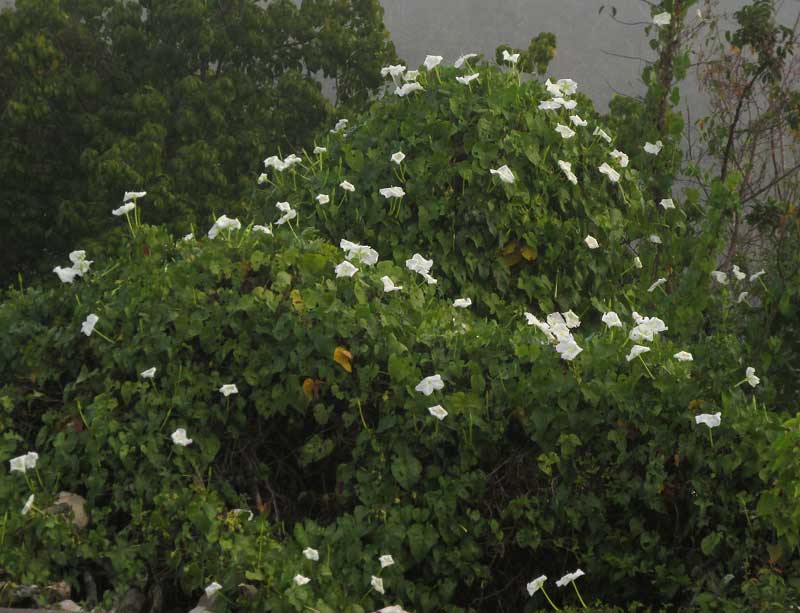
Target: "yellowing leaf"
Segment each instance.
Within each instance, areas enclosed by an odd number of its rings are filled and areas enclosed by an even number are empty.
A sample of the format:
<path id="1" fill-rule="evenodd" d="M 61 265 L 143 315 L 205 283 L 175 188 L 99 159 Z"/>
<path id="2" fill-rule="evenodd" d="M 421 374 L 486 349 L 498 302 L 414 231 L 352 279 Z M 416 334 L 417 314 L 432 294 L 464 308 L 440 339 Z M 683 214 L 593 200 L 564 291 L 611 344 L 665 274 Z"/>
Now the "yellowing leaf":
<path id="1" fill-rule="evenodd" d="M 320 381 L 309 378 L 306 378 L 303 383 L 302 387 L 305 394 L 308 398 L 312 399 L 316 399 L 319 395 Z"/>
<path id="2" fill-rule="evenodd" d="M 337 346 L 334 352 L 333 357 L 334 361 L 342 366 L 348 373 L 352 373 L 352 368 L 351 361 L 353 357 L 349 351 L 343 347 Z"/>
<path id="3" fill-rule="evenodd" d="M 521 254 L 524 259 L 528 261 L 532 261 L 536 259 L 538 254 L 536 248 L 527 245 L 521 249 Z"/>
<path id="4" fill-rule="evenodd" d="M 294 289 L 290 292 L 290 296 L 292 303 L 293 307 L 298 311 L 302 311 L 304 309 L 304 305 L 299 289 Z"/>

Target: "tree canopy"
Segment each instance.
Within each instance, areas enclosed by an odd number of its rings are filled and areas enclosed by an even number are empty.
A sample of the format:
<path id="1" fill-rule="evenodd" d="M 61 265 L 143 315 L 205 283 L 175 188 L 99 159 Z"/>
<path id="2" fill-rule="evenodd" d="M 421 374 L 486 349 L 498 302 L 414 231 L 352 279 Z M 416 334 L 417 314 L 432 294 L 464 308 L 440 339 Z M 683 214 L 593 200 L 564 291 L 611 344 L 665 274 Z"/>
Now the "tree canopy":
<path id="1" fill-rule="evenodd" d="M 0 241 L 4 246 L 0 282 L 5 286 L 18 275 L 47 271 L 71 249 L 89 246 L 96 250 L 115 241 L 110 211 L 126 190 L 147 189 L 150 219 L 181 231 L 224 207 L 231 212 L 253 183 L 258 161 L 266 152 L 309 145 L 315 132 L 332 120 L 335 106 L 324 94 L 321 77 L 332 82 L 338 106 L 352 111 L 363 108 L 380 81 L 379 68 L 396 57 L 382 20 L 383 12 L 378 0 L 310 0 L 297 5 L 289 0 L 261 5 L 252 0 L 177 0 L 173 2 L 102 0 L 19 0 L 15 10 L 0 12 L 0 175 Z"/>

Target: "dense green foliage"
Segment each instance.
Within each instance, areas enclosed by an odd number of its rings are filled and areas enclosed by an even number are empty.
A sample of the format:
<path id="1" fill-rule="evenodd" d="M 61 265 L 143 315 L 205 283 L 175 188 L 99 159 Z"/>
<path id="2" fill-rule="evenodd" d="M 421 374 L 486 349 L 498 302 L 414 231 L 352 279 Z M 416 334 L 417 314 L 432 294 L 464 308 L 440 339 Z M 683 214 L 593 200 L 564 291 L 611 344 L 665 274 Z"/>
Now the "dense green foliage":
<path id="1" fill-rule="evenodd" d="M 690 298 L 698 301 L 689 317 L 707 301 L 697 284 L 706 284 L 721 237 L 717 229 L 728 207 L 728 188 L 717 186 L 709 213 L 696 207 L 697 193 L 679 210 L 665 210 L 656 203 L 672 194 L 665 191 L 654 198 L 640 191 L 638 171 L 609 156 L 614 147 L 594 132 L 595 128 L 610 130 L 599 121 L 588 99 L 578 93 L 576 109 L 539 110 L 539 103 L 552 97 L 538 81 L 527 80 L 520 85 L 518 73 L 477 67 L 482 76 L 465 87 L 454 78 L 463 72 L 441 66 L 417 79 L 427 90 L 413 94 L 413 99 L 388 94 L 342 136 L 326 136 L 327 155 L 302 170 L 305 180 L 298 189 L 296 178 L 269 169 L 270 184 L 257 195 L 260 214 L 271 220 L 276 201 L 290 201 L 304 218 L 334 241 L 343 236 L 372 245 L 379 252 L 407 258 L 418 251 L 438 264 L 437 278 L 446 293 L 466 293 L 486 312 L 534 306 L 547 313 L 561 306 L 581 312 L 589 308 L 591 297 L 598 300 L 621 295 L 627 286 L 645 290 L 660 276 L 667 277 L 676 309 Z M 384 198 L 380 189 L 400 184 L 407 194 L 401 199 Z M 506 164 L 516 180 L 507 184 L 490 172 Z M 588 234 L 596 238 L 606 256 L 600 259 L 583 241 Z M 623 177 L 616 184 L 598 170 L 605 162 Z M 569 182 L 558 161 L 570 162 L 577 183 Z M 576 135 L 565 139 L 555 130 L 559 124 L 575 129 Z M 399 164 L 389 162 L 391 155 L 400 150 L 407 157 Z M 589 123 L 586 127 L 576 126 L 569 118 L 576 115 Z M 339 186 L 346 179 L 356 186 L 351 194 Z M 318 203 L 317 194 L 329 195 L 332 203 Z M 637 256 L 648 265 L 638 269 L 634 263 Z M 689 275 L 681 273 L 691 263 Z M 661 242 L 650 242 L 654 234 Z"/>
<path id="2" fill-rule="evenodd" d="M 58 288 L 14 291 L 0 307 L 0 459 L 4 463 L 33 449 L 40 455 L 35 471 L 0 475 L 0 579 L 29 585 L 66 578 L 85 596 L 86 573 L 94 578 L 106 605 L 131 586 L 168 595 L 165 610 L 187 609 L 213 580 L 223 585 L 215 610 L 363 612 L 399 602 L 410 611 L 536 611 L 547 607 L 541 593 L 528 597 L 526 582 L 547 573 L 549 594 L 560 607 L 580 605 L 576 592 L 553 587 L 553 580 L 580 566 L 583 599 L 618 606 L 769 610 L 797 601 L 799 518 L 779 500 L 798 492 L 798 475 L 783 462 L 796 444 L 796 426 L 767 404 L 775 389 L 757 356 L 746 354 L 731 324 L 746 307 L 709 279 L 723 206 L 695 215 L 691 198 L 666 211 L 642 195 L 636 171 L 627 167 L 615 185 L 597 171 L 614 146 L 591 138 L 592 122 L 566 140 L 553 131 L 561 112 L 536 109 L 548 96 L 537 82 L 522 83 L 514 71 L 481 64 L 479 78 L 464 86 L 454 78 L 471 71 L 440 67 L 418 77 L 425 90 L 381 99 L 351 128 L 317 142 L 328 149 L 281 172 L 270 170 L 255 207 L 257 224 L 285 217 L 270 235 L 253 227 L 222 230 L 217 237 L 175 241 L 163 228 L 133 225 L 116 258 L 97 258 L 88 274 Z M 576 311 L 582 323 L 571 330 L 582 353 L 564 361 L 542 331 L 526 323 L 525 310 L 542 319 L 550 310 Z M 627 361 L 636 312 L 666 321 L 645 354 Z M 339 239 L 371 244 L 381 255 L 375 267 L 353 258 L 359 272 L 341 277 Z M 84 496 L 91 522 L 81 530 L 70 515 L 48 511 L 60 490 Z M 415 252 L 431 258 L 435 286 L 402 266 Z M 415 389 L 423 378 L 439 373 L 445 387 L 427 397 Z M 713 430 L 694 422 L 698 414 L 721 411 L 723 423 Z M 507 162 L 516 176 L 511 185 L 489 173 Z M 100 316 L 93 335 L 81 335 L 81 324 L 91 312 Z M 556 162 L 570 159 L 579 182 L 573 187 Z M 157 212 L 148 195 L 136 205 L 145 221 Z M 622 328 L 608 328 L 600 319 L 610 309 L 620 314 Z M 404 185 L 405 197 L 384 200 L 378 189 Z M 712 202 L 726 202 L 731 185 L 717 182 Z M 756 388 L 742 380 L 752 364 L 763 379 Z M 182 447 L 169 438 L 180 427 L 194 442 Z M 594 122 L 589 102 L 579 95 L 577 113 Z M 440 422 L 427 410 L 437 404 L 449 413 Z M 370 587 L 372 575 L 381 575 L 385 596 Z M 404 289 L 385 293 L 383 274 Z M 396 563 L 382 570 L 377 557 L 388 553 Z M 514 240 L 521 261 L 504 261 Z M 461 296 L 475 300 L 468 310 L 452 305 Z M 36 495 L 31 511 L 19 513 L 30 492 Z M 318 562 L 303 557 L 307 546 L 319 550 Z M 225 398 L 219 389 L 234 383 L 239 392 Z M 601 246 L 590 250 L 582 238 L 595 235 Z M 388 158 L 399 149 L 407 156 L 398 166 Z M 678 351 L 691 351 L 694 361 L 677 361 Z M 630 272 L 634 248 L 643 264 Z M 296 207 L 297 217 L 289 219 L 284 201 Z M 705 218 L 706 233 L 689 221 Z M 648 292 L 659 275 L 669 281 Z M 139 374 L 156 366 L 152 380 Z"/>
<path id="3" fill-rule="evenodd" d="M 333 106 L 324 96 L 317 77 L 324 76 L 334 84 L 341 110 L 363 108 L 370 92 L 380 84 L 379 67 L 394 58 L 394 49 L 382 22 L 382 8 L 377 0 L 307 0 L 299 4 L 285 0 L 260 5 L 251 0 L 172 0 L 168 2 L 107 0 L 18 0 L 15 10 L 0 12 L 0 242 L 4 247 L 0 264 L 0 285 L 52 269 L 78 241 L 96 252 L 120 240 L 108 212 L 127 190 L 146 187 L 151 197 L 150 222 L 166 223 L 177 232 L 196 222 L 204 224 L 213 211 L 241 212 L 264 152 L 309 145 L 313 134 L 333 120 Z"/>

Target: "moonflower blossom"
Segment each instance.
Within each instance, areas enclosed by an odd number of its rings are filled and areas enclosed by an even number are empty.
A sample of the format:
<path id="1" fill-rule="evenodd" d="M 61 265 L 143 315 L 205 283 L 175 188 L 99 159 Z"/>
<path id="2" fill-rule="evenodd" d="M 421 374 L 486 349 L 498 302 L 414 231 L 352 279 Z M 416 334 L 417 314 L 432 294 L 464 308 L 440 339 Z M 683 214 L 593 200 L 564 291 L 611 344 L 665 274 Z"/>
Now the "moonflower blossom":
<path id="1" fill-rule="evenodd" d="M 464 55 L 463 55 L 456 60 L 453 64 L 455 68 L 460 68 L 464 65 L 467 60 L 474 58 L 479 56 L 475 53 L 469 53 Z"/>
<path id="2" fill-rule="evenodd" d="M 670 24 L 671 18 L 671 14 L 668 12 L 663 12 L 653 16 L 653 23 L 658 26 L 665 26 Z"/>
<path id="3" fill-rule="evenodd" d="M 643 265 L 639 256 L 635 256 L 634 259 L 634 267 L 638 269 L 642 269 Z"/>
<path id="4" fill-rule="evenodd" d="M 330 198 L 328 195 L 324 194 L 318 194 L 315 198 L 320 205 L 324 205 L 329 203 L 330 202 Z"/>
<path id="5" fill-rule="evenodd" d="M 327 152 L 327 148 L 325 147 L 319 146 L 315 146 L 315 147 L 313 151 L 314 154 L 322 154 Z"/>
<path id="6" fill-rule="evenodd" d="M 271 235 L 273 234 L 272 229 L 268 227 L 263 225 L 253 225 L 252 230 L 256 232 L 260 232 L 266 234 Z"/>
<path id="7" fill-rule="evenodd" d="M 390 74 L 393 78 L 401 76 L 406 70 L 406 66 L 397 64 L 399 65 L 391 65 L 381 68 L 381 76 L 385 77 Z"/>
<path id="8" fill-rule="evenodd" d="M 125 214 L 136 208 L 136 204 L 133 202 L 127 202 L 121 206 L 113 210 L 112 209 L 112 214 L 116 216 L 120 216 Z"/>
<path id="9" fill-rule="evenodd" d="M 582 119 L 579 115 L 575 114 L 577 115 L 571 115 L 570 117 L 570 121 L 576 126 L 584 127 L 588 125 L 587 121 Z"/>
<path id="10" fill-rule="evenodd" d="M 144 379 L 153 379 L 157 370 L 156 367 L 152 367 L 140 373 L 140 376 Z"/>
<path id="11" fill-rule="evenodd" d="M 713 414 L 702 414 L 695 416 L 695 420 L 696 424 L 705 424 L 708 428 L 712 428 L 717 427 L 721 424 L 721 411 Z"/>
<path id="12" fill-rule="evenodd" d="M 648 239 L 650 243 L 657 244 L 662 244 L 662 240 L 661 239 L 658 235 L 654 234 L 651 234 Z"/>
<path id="13" fill-rule="evenodd" d="M 561 169 L 565 174 L 568 180 L 576 186 L 578 182 L 576 175 L 572 171 L 571 163 L 562 160 L 558 160 L 558 164 Z"/>
<path id="14" fill-rule="evenodd" d="M 732 273 L 736 278 L 738 280 L 743 280 L 747 277 L 746 273 L 742 272 L 738 265 L 734 264 L 732 268 Z"/>
<path id="15" fill-rule="evenodd" d="M 598 169 L 601 173 L 606 174 L 610 181 L 614 182 L 618 182 L 620 178 L 620 173 L 613 169 L 608 163 L 604 162 Z"/>
<path id="16" fill-rule="evenodd" d="M 480 76 L 480 73 L 475 73 L 473 74 L 456 77 L 456 80 L 460 83 L 464 85 L 468 85 L 472 81 L 476 79 Z"/>
<path id="17" fill-rule="evenodd" d="M 749 292 L 747 291 L 742 291 L 737 298 L 736 303 L 738 304 L 745 300 L 749 294 Z"/>
<path id="18" fill-rule="evenodd" d="M 436 406 L 429 407 L 428 410 L 431 415 L 435 417 L 441 421 L 449 414 L 441 405 L 434 405 Z"/>
<path id="19" fill-rule="evenodd" d="M 580 569 L 578 569 L 572 573 L 569 573 L 565 575 L 555 583 L 559 587 L 564 587 L 568 585 L 574 581 L 578 578 L 586 574 Z"/>
<path id="20" fill-rule="evenodd" d="M 261 173 L 258 178 L 257 180 L 257 184 L 261 185 L 269 180 L 269 176 L 265 173 Z"/>
<path id="21" fill-rule="evenodd" d="M 303 550 L 303 554 L 306 559 L 313 561 L 319 561 L 319 554 L 318 550 L 308 547 Z"/>
<path id="22" fill-rule="evenodd" d="M 339 264 L 335 268 L 336 276 L 337 278 L 346 277 L 351 277 L 360 270 L 347 260 L 345 260 Z"/>
<path id="23" fill-rule="evenodd" d="M 26 515 L 31 509 L 33 506 L 35 495 L 31 494 L 26 501 L 21 511 L 21 515 Z"/>
<path id="24" fill-rule="evenodd" d="M 564 96 L 569 96 L 574 95 L 577 91 L 577 82 L 569 78 L 563 78 L 557 80 L 556 84 L 560 89 Z"/>
<path id="25" fill-rule="evenodd" d="M 443 380 L 439 374 L 437 374 L 426 377 L 419 382 L 415 388 L 415 391 L 422 393 L 427 396 L 430 396 L 433 392 L 444 388 Z"/>
<path id="26" fill-rule="evenodd" d="M 497 175 L 502 181 L 506 183 L 513 184 L 515 180 L 513 173 L 507 165 L 504 165 L 497 169 L 490 169 L 490 173 L 493 175 Z"/>
<path id="27" fill-rule="evenodd" d="M 577 106 L 577 102 L 573 100 L 568 100 L 561 97 L 555 97 L 551 100 L 558 103 L 562 107 L 568 110 L 572 110 Z"/>
<path id="28" fill-rule="evenodd" d="M 642 354 L 650 351 L 650 347 L 649 347 L 636 344 L 632 346 L 629 354 L 626 356 L 626 360 L 629 362 L 638 356 Z"/>
<path id="29" fill-rule="evenodd" d="M 57 274 L 59 278 L 62 283 L 73 283 L 74 279 L 78 274 L 78 271 L 71 267 L 69 268 L 63 268 L 57 265 L 52 271 Z"/>
<path id="30" fill-rule="evenodd" d="M 745 376 L 748 384 L 752 387 L 756 387 L 760 383 L 760 379 L 755 374 L 755 369 L 752 367 L 747 367 Z"/>
<path id="31" fill-rule="evenodd" d="M 558 123 L 555 129 L 556 133 L 557 132 L 561 135 L 563 139 L 568 139 L 572 137 L 576 134 L 572 129 L 565 125 Z"/>
<path id="32" fill-rule="evenodd" d="M 360 261 L 360 263 L 370 266 L 376 264 L 379 258 L 378 252 L 370 247 L 365 245 L 361 245 L 342 239 L 340 243 L 340 247 L 347 252 L 347 259 L 356 259 Z"/>
<path id="33" fill-rule="evenodd" d="M 548 92 L 554 97 L 560 97 L 565 95 L 561 88 L 561 86 L 556 83 L 554 83 L 548 78 L 545 83 L 545 86 Z"/>
<path id="34" fill-rule="evenodd" d="M 667 279 L 662 277 L 658 279 L 649 287 L 647 291 L 651 293 L 657 288 L 667 282 Z"/>
<path id="35" fill-rule="evenodd" d="M 215 222 L 209 230 L 208 235 L 209 239 L 214 239 L 219 235 L 220 231 L 228 229 L 233 229 L 237 230 L 241 229 L 241 222 L 237 219 L 233 218 L 229 218 L 225 215 L 221 215 Z"/>
<path id="36" fill-rule="evenodd" d="M 527 590 L 531 598 L 543 585 L 546 582 L 547 578 L 544 574 L 527 584 Z"/>
<path id="37" fill-rule="evenodd" d="M 335 134 L 340 132 L 346 128 L 349 122 L 347 119 L 342 118 L 338 120 L 333 129 L 330 130 L 330 133 Z M 383 73 L 382 71 L 382 75 L 385 76 Z M 406 67 L 402 67 L 403 69 Z"/>
<path id="38" fill-rule="evenodd" d="M 13 458 L 9 461 L 10 467 L 9 472 L 16 472 L 14 471 L 25 473 L 29 470 L 35 469 L 39 457 L 38 453 L 30 451 L 23 455 Z"/>
<path id="39" fill-rule="evenodd" d="M 602 322 L 606 324 L 608 328 L 617 327 L 622 328 L 623 326 L 621 321 L 617 313 L 613 311 L 603 313 Z"/>
<path id="40" fill-rule="evenodd" d="M 395 563 L 392 556 L 388 554 L 384 554 L 379 557 L 379 561 L 381 565 L 381 569 L 392 565 Z"/>
<path id="41" fill-rule="evenodd" d="M 538 109 L 543 110 L 556 110 L 561 108 L 562 104 L 554 98 L 549 100 L 545 100 L 540 102 Z"/>
<path id="42" fill-rule="evenodd" d="M 391 155 L 391 161 L 398 165 L 400 165 L 403 160 L 404 160 L 406 156 L 405 155 L 402 151 L 399 151 Z"/>
<path id="43" fill-rule="evenodd" d="M 438 283 L 438 280 L 433 277 L 428 273 L 420 273 L 420 274 L 425 280 L 429 285 L 434 285 Z"/>
<path id="44" fill-rule="evenodd" d="M 589 248 L 593 250 L 598 248 L 599 247 L 599 243 L 596 239 L 596 238 L 590 235 L 587 235 L 584 239 L 584 241 Z"/>
<path id="45" fill-rule="evenodd" d="M 145 190 L 140 192 L 124 192 L 123 203 L 126 203 L 133 200 L 137 200 L 139 198 L 146 196 L 147 192 Z"/>
<path id="46" fill-rule="evenodd" d="M 514 54 L 510 54 L 507 50 L 504 49 L 502 55 L 504 61 L 512 64 L 516 64 L 520 57 L 519 53 Z"/>
<path id="47" fill-rule="evenodd" d="M 423 63 L 426 69 L 429 71 L 436 67 L 442 62 L 443 58 L 442 56 L 427 55 Z"/>
<path id="48" fill-rule="evenodd" d="M 298 574 L 294 576 L 293 580 L 298 586 L 302 586 L 305 585 L 311 581 L 311 579 L 302 575 Z"/>
<path id="49" fill-rule="evenodd" d="M 84 250 L 74 250 L 69 255 L 69 259 L 73 264 L 72 268 L 78 276 L 82 276 L 89 271 L 90 265 L 94 262 L 86 259 L 86 255 Z"/>
<path id="50" fill-rule="evenodd" d="M 675 209 L 675 206 L 673 201 L 670 197 L 666 199 L 662 199 L 659 203 L 660 205 L 664 210 Z"/>
<path id="51" fill-rule="evenodd" d="M 567 361 L 572 361 L 583 349 L 577 345 L 576 341 L 570 336 L 570 337 L 559 342 L 555 348 L 559 353 L 561 358 Z"/>
<path id="52" fill-rule="evenodd" d="M 401 198 L 406 195 L 402 187 L 392 186 L 393 187 L 383 188 L 379 190 L 381 195 L 385 198 Z"/>
<path id="53" fill-rule="evenodd" d="M 95 327 L 97 322 L 99 321 L 99 317 L 95 314 L 89 314 L 81 326 L 81 332 L 88 337 L 93 333 Z"/>
<path id="54" fill-rule="evenodd" d="M 427 260 L 416 252 L 411 259 L 406 260 L 405 264 L 408 269 L 419 274 L 428 274 L 433 264 L 433 260 Z"/>
<path id="55" fill-rule="evenodd" d="M 453 301 L 453 306 L 457 308 L 467 308 L 472 305 L 471 298 L 460 298 Z"/>
<path id="56" fill-rule="evenodd" d="M 224 384 L 218 390 L 223 396 L 227 397 L 233 394 L 239 394 L 236 384 Z"/>
<path id="57" fill-rule="evenodd" d="M 382 578 L 373 575 L 371 578 L 371 585 L 374 590 L 384 595 L 385 592 Z"/>
<path id="58" fill-rule="evenodd" d="M 716 270 L 711 272 L 712 276 L 716 282 L 723 285 L 727 285 L 728 281 L 727 273 L 723 271 Z"/>
<path id="59" fill-rule="evenodd" d="M 643 317 L 634 311 L 633 315 L 637 324 L 630 332 L 629 337 L 633 342 L 644 340 L 649 342 L 653 341 L 655 335 L 668 330 L 664 321 L 657 317 Z"/>
<path id="60" fill-rule="evenodd" d="M 171 435 L 172 440 L 174 444 L 182 446 L 187 446 L 191 444 L 193 440 L 187 437 L 186 429 L 182 428 L 177 428 Z"/>
<path id="61" fill-rule="evenodd" d="M 403 80 L 406 82 L 414 82 L 419 77 L 420 73 L 418 70 L 408 70 L 403 76 Z"/>
<path id="62" fill-rule="evenodd" d="M 290 203 L 286 202 L 278 202 L 275 207 L 285 214 L 276 221 L 276 225 L 282 225 L 293 219 L 297 217 L 297 213 L 296 210 L 292 209 Z"/>
<path id="63" fill-rule="evenodd" d="M 348 181 L 345 180 L 340 183 L 340 188 L 346 191 L 353 192 L 355 191 L 355 188 L 353 184 Z"/>
<path id="64" fill-rule="evenodd" d="M 763 269 L 759 271 L 750 275 L 749 282 L 753 282 L 766 273 Z"/>
<path id="65" fill-rule="evenodd" d="M 661 140 L 657 140 L 655 144 L 648 142 L 645 143 L 644 148 L 645 152 L 654 155 L 658 155 L 663 147 L 663 144 Z"/>
<path id="66" fill-rule="evenodd" d="M 599 136 L 603 139 L 608 143 L 611 143 L 612 141 L 611 137 L 603 130 L 598 127 L 596 127 L 593 133 L 593 136 Z"/>
<path id="67" fill-rule="evenodd" d="M 237 516 L 243 514 L 243 513 L 247 513 L 249 514 L 248 521 L 252 521 L 254 518 L 254 513 L 251 511 L 247 509 L 236 508 L 231 510 L 231 513 Z"/>
<path id="68" fill-rule="evenodd" d="M 579 327 L 582 324 L 577 314 L 570 310 L 569 311 L 562 313 L 565 321 L 565 325 L 571 329 Z"/>
<path id="69" fill-rule="evenodd" d="M 277 172 L 282 172 L 301 162 L 303 160 L 294 154 L 291 154 L 282 160 L 277 156 L 270 156 L 264 160 L 264 164 L 265 168 L 274 168 Z M 346 120 L 339 120 L 344 122 L 346 126 Z"/>
<path id="70" fill-rule="evenodd" d="M 624 153 L 616 149 L 614 149 L 609 155 L 613 158 L 617 160 L 620 166 L 624 168 L 628 166 L 629 162 L 629 157 Z"/>
<path id="71" fill-rule="evenodd" d="M 680 351 L 673 355 L 673 358 L 679 361 L 684 362 L 689 361 L 693 361 L 693 356 L 690 352 L 684 351 Z"/>
<path id="72" fill-rule="evenodd" d="M 217 592 L 222 589 L 222 585 L 221 585 L 215 581 L 210 584 L 204 588 L 205 593 L 208 598 L 210 598 Z"/>
<path id="73" fill-rule="evenodd" d="M 424 91 L 424 88 L 419 83 L 415 82 L 408 82 L 401 86 L 396 88 L 394 93 L 400 97 L 405 97 L 409 94 L 415 91 Z"/>
<path id="74" fill-rule="evenodd" d="M 391 278 L 387 276 L 383 276 L 381 279 L 384 288 L 384 292 L 387 293 L 402 290 L 402 286 L 395 285 Z"/>

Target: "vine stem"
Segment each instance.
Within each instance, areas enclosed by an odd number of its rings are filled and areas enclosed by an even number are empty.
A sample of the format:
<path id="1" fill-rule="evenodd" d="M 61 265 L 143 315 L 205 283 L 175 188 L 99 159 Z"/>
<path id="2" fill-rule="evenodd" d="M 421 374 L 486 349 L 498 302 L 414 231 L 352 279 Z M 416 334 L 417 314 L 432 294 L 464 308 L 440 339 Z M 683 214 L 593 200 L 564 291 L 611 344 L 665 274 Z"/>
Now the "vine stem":
<path id="1" fill-rule="evenodd" d="M 547 593 L 544 587 L 542 585 L 541 589 L 547 600 L 553 609 L 560 612 L 560 608 L 555 605 Z"/>
<path id="2" fill-rule="evenodd" d="M 574 581 L 573 580 L 572 584 L 575 591 L 584 609 L 588 608 L 581 595 Z"/>

